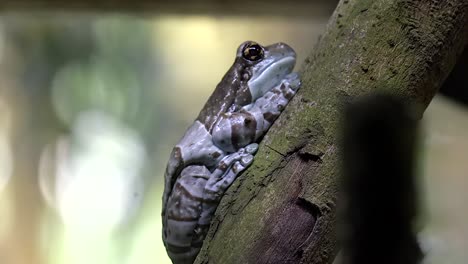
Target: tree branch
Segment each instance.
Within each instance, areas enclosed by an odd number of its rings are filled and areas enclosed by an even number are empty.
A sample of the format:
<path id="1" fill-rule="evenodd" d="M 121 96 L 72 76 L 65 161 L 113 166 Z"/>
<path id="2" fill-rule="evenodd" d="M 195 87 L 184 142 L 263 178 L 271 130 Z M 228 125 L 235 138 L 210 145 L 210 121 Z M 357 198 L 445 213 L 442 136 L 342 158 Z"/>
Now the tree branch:
<path id="1" fill-rule="evenodd" d="M 326 31 L 302 67 L 303 86 L 262 142 L 254 163 L 232 186 L 218 208 L 217 213 L 196 263 L 331 263 L 337 250 L 335 230 L 335 204 L 337 200 L 338 168 L 337 130 L 343 105 L 352 98 L 375 90 L 384 91 L 403 97 L 407 103 L 417 104 L 416 114 L 421 115 L 451 70 L 468 39 L 468 2 L 463 0 L 428 1 L 423 0 L 342 0 L 332 16 Z"/>

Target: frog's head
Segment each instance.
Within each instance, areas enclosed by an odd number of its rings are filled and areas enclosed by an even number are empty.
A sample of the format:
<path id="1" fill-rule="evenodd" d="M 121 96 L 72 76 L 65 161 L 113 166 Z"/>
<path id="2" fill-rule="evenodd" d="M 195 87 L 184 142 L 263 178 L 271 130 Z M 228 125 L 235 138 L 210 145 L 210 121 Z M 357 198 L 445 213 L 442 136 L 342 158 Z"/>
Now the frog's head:
<path id="1" fill-rule="evenodd" d="M 237 56 L 236 60 L 247 66 L 246 69 L 250 69 L 245 74 L 250 75 L 243 78 L 248 79 L 247 85 L 249 88 L 253 101 L 262 96 L 271 89 L 279 84 L 287 75 L 291 73 L 295 65 L 296 59 L 296 53 L 291 47 L 284 43 L 276 43 L 265 47 L 253 41 L 246 41 L 240 45 L 237 51 Z"/>
<path id="2" fill-rule="evenodd" d="M 197 119 L 204 124 L 209 132 L 218 119 L 220 115 L 224 113 L 237 111 L 242 107 L 255 101 L 273 88 L 279 85 L 293 69 L 296 61 L 296 55 L 293 49 L 286 44 L 282 43 L 278 43 L 267 46 L 262 46 L 252 41 L 246 41 L 239 46 L 234 63 L 221 80 L 201 111 Z"/>

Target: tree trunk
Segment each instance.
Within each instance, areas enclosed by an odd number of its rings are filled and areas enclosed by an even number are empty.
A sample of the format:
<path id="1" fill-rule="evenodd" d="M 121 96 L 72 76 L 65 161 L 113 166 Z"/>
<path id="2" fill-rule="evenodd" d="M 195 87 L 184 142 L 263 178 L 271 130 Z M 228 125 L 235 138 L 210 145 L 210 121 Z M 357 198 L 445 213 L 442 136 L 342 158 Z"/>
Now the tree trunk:
<path id="1" fill-rule="evenodd" d="M 335 228 L 335 222 L 339 168 L 337 132 L 342 108 L 346 102 L 357 96 L 374 91 L 383 91 L 403 97 L 406 102 L 417 105 L 415 110 L 419 118 L 451 70 L 468 39 L 468 0 L 442 0 L 438 1 L 416 0 L 341 0 L 332 16 L 326 31 L 302 67 L 302 88 L 273 126 L 262 142 L 254 163 L 230 188 L 220 204 L 203 248 L 195 263 L 331 263 L 338 249 Z"/>

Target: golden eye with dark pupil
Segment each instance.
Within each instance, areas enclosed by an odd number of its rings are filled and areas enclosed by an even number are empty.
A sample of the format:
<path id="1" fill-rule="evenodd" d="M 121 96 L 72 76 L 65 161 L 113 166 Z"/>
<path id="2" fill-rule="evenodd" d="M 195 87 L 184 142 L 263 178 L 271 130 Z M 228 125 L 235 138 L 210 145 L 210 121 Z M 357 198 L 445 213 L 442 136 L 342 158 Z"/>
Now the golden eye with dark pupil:
<path id="1" fill-rule="evenodd" d="M 248 60 L 253 61 L 257 61 L 263 58 L 264 53 L 263 49 L 259 44 L 255 43 L 251 43 L 244 48 L 243 53 L 243 57 Z"/>

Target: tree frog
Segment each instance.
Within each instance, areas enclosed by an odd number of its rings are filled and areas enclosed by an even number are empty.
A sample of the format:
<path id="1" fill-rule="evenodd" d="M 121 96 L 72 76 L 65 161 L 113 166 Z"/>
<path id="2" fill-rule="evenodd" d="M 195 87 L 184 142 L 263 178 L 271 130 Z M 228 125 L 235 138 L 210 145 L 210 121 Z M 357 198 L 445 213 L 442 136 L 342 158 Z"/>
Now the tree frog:
<path id="1" fill-rule="evenodd" d="M 193 263 L 201 247 L 218 204 L 227 189 L 241 172 L 251 164 L 259 142 L 300 86 L 300 77 L 293 70 L 296 60 L 296 53 L 288 44 L 280 43 L 264 46 L 252 41 L 246 41 L 239 46 L 234 63 L 217 86 L 196 119 L 173 149 L 166 168 L 162 215 L 163 227 L 163 241 L 169 256 L 175 264 L 186 264 Z"/>

